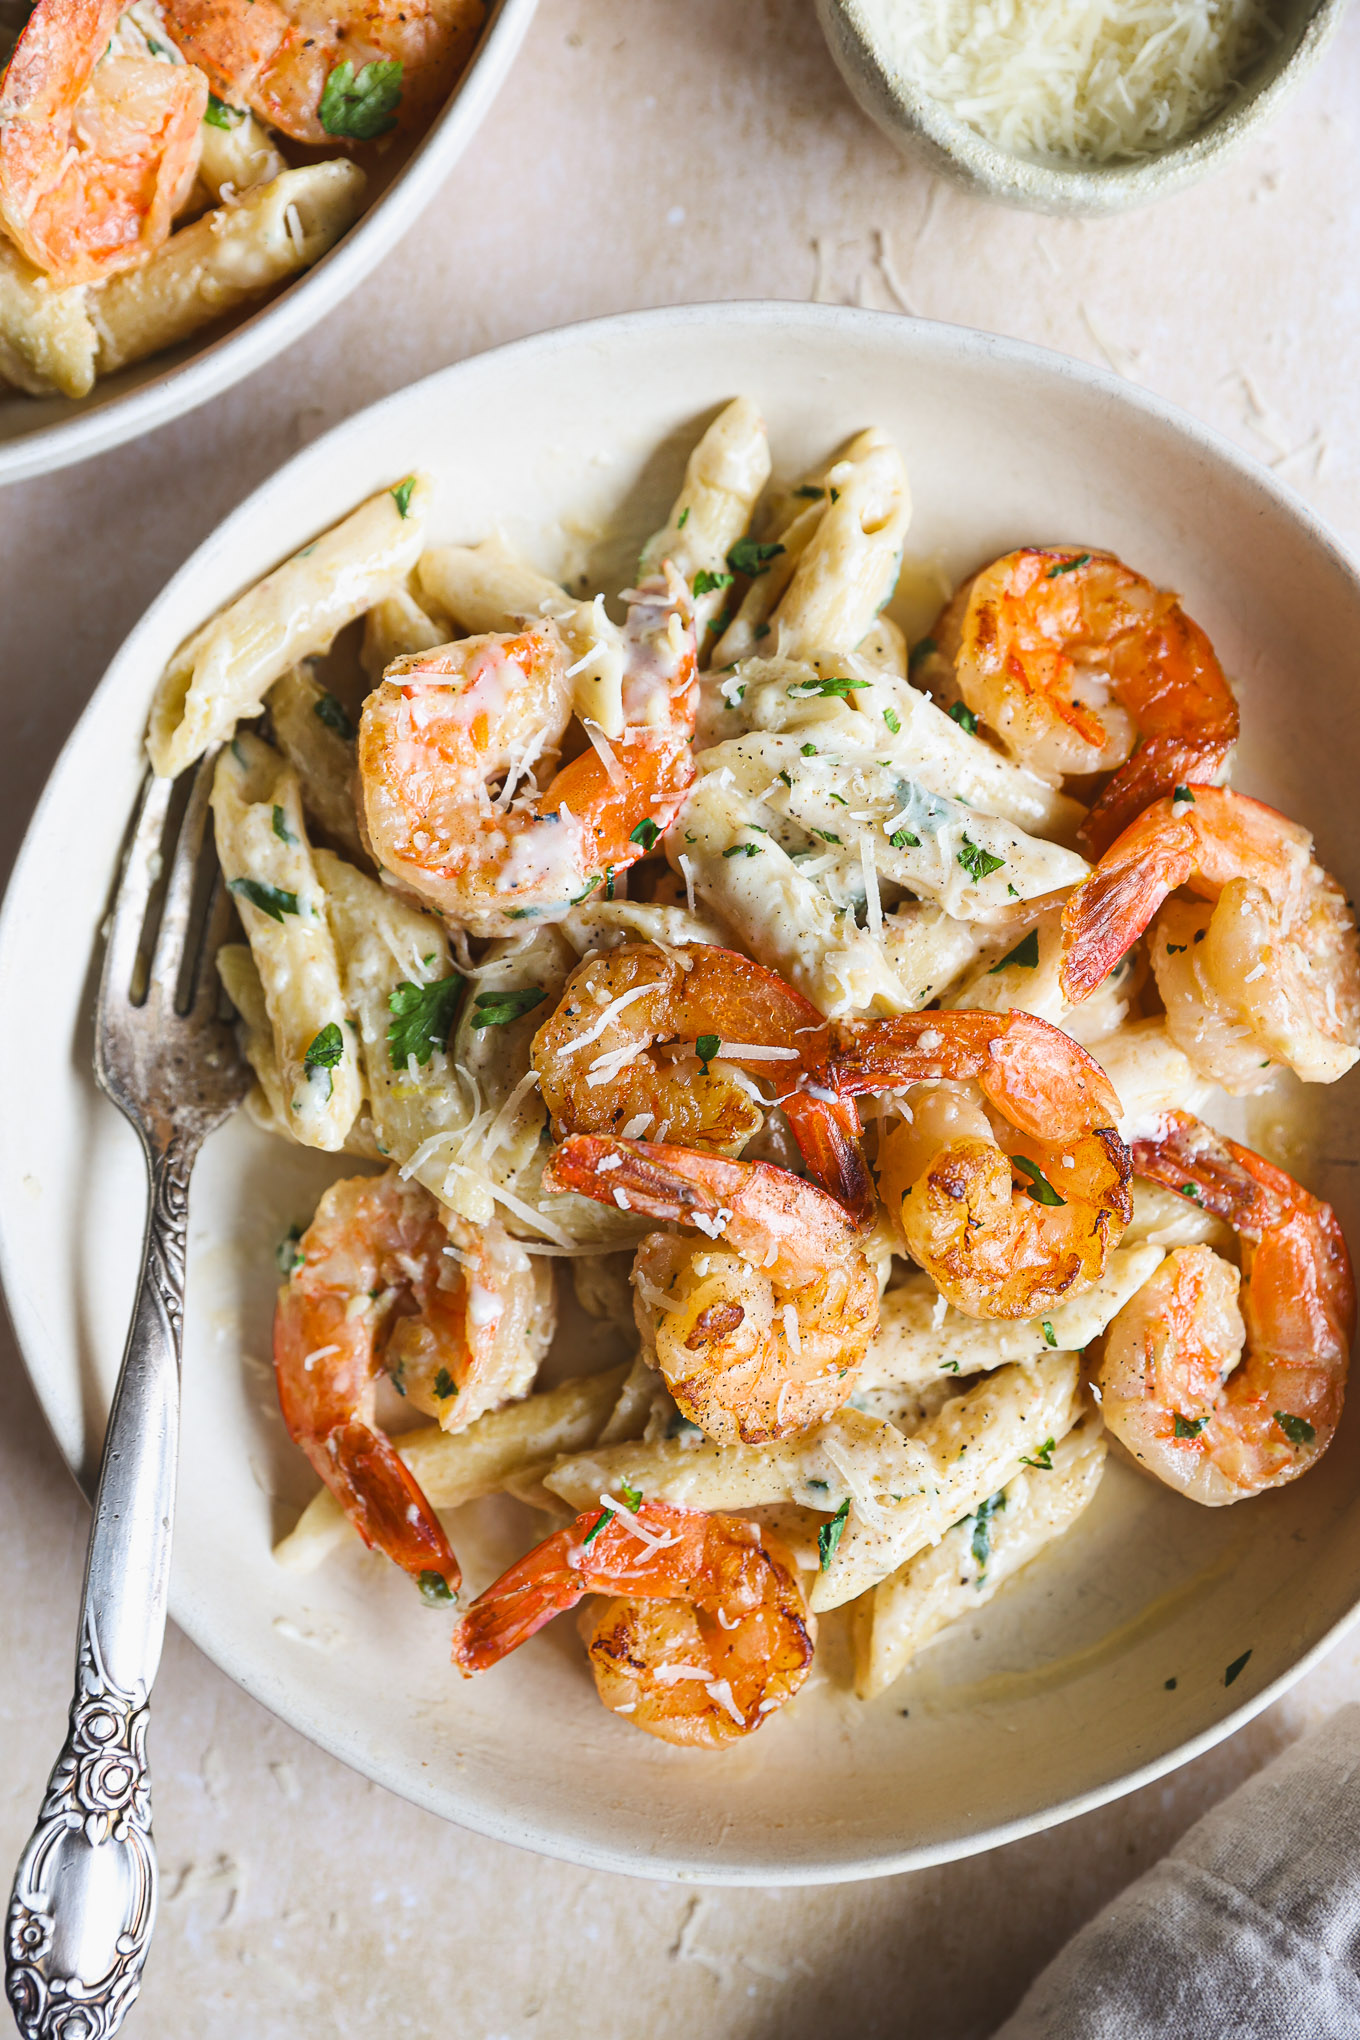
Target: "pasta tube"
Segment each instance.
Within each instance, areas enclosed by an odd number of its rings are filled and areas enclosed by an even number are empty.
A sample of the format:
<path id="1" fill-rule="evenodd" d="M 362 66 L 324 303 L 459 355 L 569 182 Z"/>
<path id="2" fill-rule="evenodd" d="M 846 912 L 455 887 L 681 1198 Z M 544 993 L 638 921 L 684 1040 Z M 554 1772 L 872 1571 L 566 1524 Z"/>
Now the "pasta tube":
<path id="1" fill-rule="evenodd" d="M 355 1027 L 341 989 L 338 960 L 326 916 L 326 901 L 307 841 L 297 776 L 273 749 L 245 731 L 221 754 L 214 776 L 212 803 L 218 859 L 245 927 L 273 1033 L 281 1111 L 292 1136 L 306 1146 L 340 1151 L 358 1114 L 362 1098 Z"/>
<path id="2" fill-rule="evenodd" d="M 287 162 L 275 146 L 267 129 L 246 109 L 232 109 L 221 117 L 229 121 L 227 126 L 204 120 L 198 178 L 213 203 L 229 204 L 245 192 L 268 183 L 287 171 Z"/>
<path id="3" fill-rule="evenodd" d="M 622 1365 L 595 1375 L 573 1379 L 478 1418 L 461 1432 L 450 1434 L 431 1424 L 393 1439 L 397 1450 L 433 1507 L 451 1509 L 504 1488 L 506 1483 L 559 1454 L 587 1446 L 610 1416 L 628 1370 Z M 353 1531 L 346 1516 L 328 1489 L 322 1488 L 307 1506 L 294 1529 L 275 1546 L 274 1555 L 279 1564 L 296 1571 L 311 1571 Z"/>
<path id="4" fill-rule="evenodd" d="M 88 394 L 94 383 L 97 336 L 87 308 L 89 294 L 86 286 L 55 287 L 10 241 L 0 235 L 0 377 L 30 395 L 60 394 L 74 399 Z"/>
<path id="5" fill-rule="evenodd" d="M 934 1547 L 917 1555 L 853 1604 L 852 1620 L 856 1692 L 867 1700 L 885 1691 L 908 1667 L 921 1649 L 941 1632 L 985 1605 L 1005 1582 L 1072 1526 L 1092 1501 L 1104 1470 L 1107 1449 L 1098 1418 L 1081 1421 L 1051 1452 L 1051 1468 L 1024 1469 L 966 1518 L 952 1526 Z"/>
<path id="6" fill-rule="evenodd" d="M 639 578 L 658 573 L 667 559 L 693 588 L 700 649 L 704 648 L 706 626 L 726 602 L 725 591 L 733 576 L 729 555 L 747 530 L 755 504 L 769 476 L 771 464 L 765 422 L 751 399 L 739 398 L 730 403 L 708 427 L 689 456 L 682 485 L 666 523 L 645 543 L 639 563 Z M 707 585 L 700 585 L 698 576 L 707 576 Z"/>
<path id="7" fill-rule="evenodd" d="M 907 478 L 899 451 L 883 433 L 873 429 L 856 438 L 845 457 L 828 471 L 828 504 L 808 542 L 773 618 L 780 652 L 796 658 L 829 649 L 852 650 L 866 634 L 896 583 L 911 507 Z"/>
<path id="8" fill-rule="evenodd" d="M 267 698 L 275 739 L 299 778 L 304 808 L 309 820 L 357 860 L 366 861 L 357 818 L 354 787 L 357 763 L 353 728 L 343 707 L 322 688 L 308 665 L 291 667 L 270 689 Z"/>
<path id="9" fill-rule="evenodd" d="M 447 641 L 447 635 L 422 608 L 408 589 L 402 589 L 382 599 L 366 614 L 361 659 L 364 672 L 372 685 L 379 684 L 385 668 L 397 658 L 431 649 Z"/>
<path id="10" fill-rule="evenodd" d="M 810 1602 L 817 1613 L 849 1601 L 894 1571 L 1015 1477 L 1026 1457 L 1043 1460 L 1045 1449 L 1066 1435 L 1080 1413 L 1078 1364 L 1074 1353 L 1048 1353 L 1032 1367 L 1007 1365 L 948 1403 L 901 1446 L 911 1471 L 891 1489 L 880 1480 L 856 1483 L 839 1540 L 814 1585 Z"/>
<path id="11" fill-rule="evenodd" d="M 1145 1243 L 1113 1249 L 1101 1277 L 1080 1296 L 1059 1306 L 1046 1320 L 978 1320 L 947 1306 L 928 1276 L 914 1272 L 882 1297 L 880 1326 L 862 1365 L 858 1386 L 865 1390 L 890 1385 L 914 1388 L 951 1376 L 967 1376 L 1006 1364 L 1035 1360 L 1048 1350 L 1080 1351 L 1097 1338 L 1160 1264 L 1162 1248 Z"/>
<path id="12" fill-rule="evenodd" d="M 148 748 L 154 771 L 172 777 L 230 732 L 238 720 L 258 715 L 270 687 L 297 661 L 326 651 L 339 631 L 387 594 L 401 587 L 419 555 L 433 485 L 426 478 L 412 477 L 410 488 L 384 489 L 267 576 L 209 622 L 175 654 L 159 682 L 150 720 Z"/>
<path id="13" fill-rule="evenodd" d="M 223 986 L 240 1019 L 243 1050 L 257 1080 L 245 1103 L 248 1115 L 261 1130 L 293 1142 L 285 1108 L 276 1048 L 265 1001 L 264 991 L 248 945 L 231 943 L 218 950 L 216 963 Z M 375 1161 L 382 1159 L 368 1112 L 361 1111 L 345 1137 L 344 1152 Z"/>
<path id="14" fill-rule="evenodd" d="M 104 375 L 174 345 L 318 261 L 358 217 L 366 183 L 364 172 L 350 161 L 339 159 L 285 171 L 173 233 L 143 266 L 114 274 L 91 293 L 90 308 L 98 335 L 98 373 Z"/>

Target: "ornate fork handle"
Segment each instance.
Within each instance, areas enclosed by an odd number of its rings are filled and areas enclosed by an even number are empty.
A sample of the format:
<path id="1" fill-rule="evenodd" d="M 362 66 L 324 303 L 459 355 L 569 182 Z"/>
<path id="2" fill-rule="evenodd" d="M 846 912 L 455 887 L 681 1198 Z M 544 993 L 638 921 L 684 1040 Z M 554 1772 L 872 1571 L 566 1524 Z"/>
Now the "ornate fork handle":
<path id="1" fill-rule="evenodd" d="M 8 1913 L 6 1990 L 24 2040 L 100 2040 L 116 2032 L 137 1993 L 156 1911 L 157 1879 L 146 1746 L 150 1692 L 160 1657 L 165 1621 L 178 1434 L 188 1183 L 201 1135 L 178 1130 L 148 1149 L 152 1192 L 137 1296 L 106 1439 L 89 1545 L 69 1733 L 48 1784 L 39 1820 L 19 1864 Z"/>

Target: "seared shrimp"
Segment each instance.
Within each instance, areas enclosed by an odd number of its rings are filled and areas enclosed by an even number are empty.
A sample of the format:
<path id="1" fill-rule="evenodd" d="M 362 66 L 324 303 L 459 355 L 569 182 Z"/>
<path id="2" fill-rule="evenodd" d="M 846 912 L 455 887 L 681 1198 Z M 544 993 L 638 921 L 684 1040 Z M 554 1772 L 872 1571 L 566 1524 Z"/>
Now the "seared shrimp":
<path id="1" fill-rule="evenodd" d="M 883 1138 L 876 1159 L 880 1193 L 910 1252 L 953 1306 L 974 1317 L 1034 1318 L 1096 1282 L 1131 1215 L 1129 1154 L 1114 1131 L 1120 1104 L 1100 1065 L 1075 1042 L 1035 1015 L 934 1011 L 876 1021 L 845 1021 L 833 1025 L 826 1080 L 841 1096 L 898 1091 L 914 1085 L 906 1117 Z M 999 1129 L 959 1081 L 973 1080 L 1004 1123 Z"/>
<path id="2" fill-rule="evenodd" d="M 955 656 L 954 680 L 968 708 L 982 718 L 1020 762 L 1053 778 L 1116 771 L 1087 819 L 1081 836 L 1096 855 L 1151 801 L 1191 778 L 1212 780 L 1225 764 L 1238 733 L 1237 705 L 1205 632 L 1184 613 L 1178 601 L 1109 554 L 1068 548 L 1023 549 L 999 559 L 964 585 L 935 628 L 940 651 Z"/>
<path id="3" fill-rule="evenodd" d="M 411 1403 L 452 1431 L 527 1389 L 553 1329 L 546 1279 L 528 1256 L 496 1226 L 474 1229 L 444 1214 L 427 1191 L 390 1169 L 384 1176 L 346 1179 L 330 1186 L 296 1249 L 295 1264 L 279 1295 L 274 1324 L 274 1360 L 281 1407 L 287 1428 L 369 1545 L 376 1545 L 414 1577 L 434 1572 L 456 1591 L 460 1572 L 437 1517 L 374 1418 L 376 1379 L 384 1369 Z"/>
<path id="4" fill-rule="evenodd" d="M 1353 912 L 1338 884 L 1313 858 L 1311 833 L 1260 802 L 1229 791 L 1195 784 L 1157 802 L 1118 838 L 1064 907 L 1063 991 L 1074 1003 L 1089 996 L 1162 908 L 1151 944 L 1153 967 L 1166 1010 L 1168 1031 L 1198 1071 L 1239 1095 L 1261 1087 L 1272 1065 L 1287 1065 L 1306 1081 L 1333 1082 L 1360 1057 L 1360 959 Z M 1161 904 L 1180 885 L 1213 904 L 1211 910 L 1180 901 Z"/>
<path id="5" fill-rule="evenodd" d="M 1203 1244 L 1176 1249 L 1111 1323 L 1095 1374 L 1106 1422 L 1148 1470 L 1190 1497 L 1210 1506 L 1227 1504 L 1298 1478 L 1325 1452 L 1340 1418 L 1355 1320 L 1355 1293 L 1347 1248 L 1334 1212 L 1269 1162 L 1183 1113 L 1168 1114 L 1158 1137 L 1134 1142 L 1134 1170 L 1232 1224 L 1241 1242 L 1244 1284 L 1239 1303 L 1237 1270 Z"/>
<path id="6" fill-rule="evenodd" d="M 770 1080 L 809 1167 L 823 1188 L 860 1216 L 872 1216 L 873 1190 L 859 1147 L 859 1126 L 853 1104 L 809 1093 L 803 1083 L 824 1045 L 825 1025 L 818 1011 L 775 972 L 732 950 L 698 942 L 678 948 L 654 944 L 632 945 L 587 957 L 572 975 L 555 1011 L 535 1036 L 532 1059 L 557 1139 L 569 1133 L 617 1134 L 733 1156 L 761 1129 L 764 1101 L 733 1073 L 733 1066 Z M 684 1044 L 673 1057 L 655 1059 L 657 1044 Z"/>
<path id="7" fill-rule="evenodd" d="M 691 746 L 697 700 L 696 660 L 689 591 L 674 574 L 635 593 L 627 621 L 622 736 L 609 740 L 596 730 L 592 745 L 558 772 L 542 793 L 526 775 L 537 763 L 553 763 L 571 716 L 570 682 L 562 638 L 550 620 L 514 635 L 488 635 L 396 660 L 364 707 L 359 733 L 359 770 L 365 818 L 373 851 L 381 865 L 450 922 L 482 937 L 520 933 L 526 920 L 560 920 L 574 904 L 630 867 L 673 819 L 694 775 Z"/>
<path id="8" fill-rule="evenodd" d="M 473 1603 L 454 1630 L 453 1660 L 466 1677 L 487 1669 L 588 1593 L 612 1595 L 592 1624 L 588 1647 L 597 1688 L 605 1705 L 654 1736 L 683 1746 L 721 1748 L 752 1732 L 799 1690 L 811 1667 L 816 1632 L 792 1561 L 774 1539 L 741 1517 L 703 1513 L 635 1496 L 610 1496 L 526 1554 Z"/>
<path id="9" fill-rule="evenodd" d="M 110 40 L 126 0 L 38 0 L 0 79 L 0 226 L 31 261 L 61 286 L 89 283 L 144 261 L 164 242 L 196 172 L 208 86 L 202 72 L 149 57 L 110 51 Z"/>
<path id="10" fill-rule="evenodd" d="M 663 1145 L 578 1134 L 554 1151 L 543 1173 L 544 1190 L 577 1192 L 655 1218 L 692 1226 L 708 1236 L 704 1246 L 671 1234 L 651 1234 L 640 1243 L 634 1266 L 637 1323 L 681 1412 L 719 1443 L 760 1443 L 790 1436 L 826 1418 L 847 1399 L 879 1320 L 879 1286 L 859 1229 L 836 1201 L 789 1172 L 768 1164 L 734 1162 Z"/>
<path id="11" fill-rule="evenodd" d="M 271 126 L 298 141 L 334 149 L 337 141 L 368 140 L 416 122 L 424 111 L 447 96 L 485 20 L 481 0 L 283 0 L 164 0 L 167 29 L 183 55 L 206 74 L 216 92 L 235 106 L 248 106 Z"/>

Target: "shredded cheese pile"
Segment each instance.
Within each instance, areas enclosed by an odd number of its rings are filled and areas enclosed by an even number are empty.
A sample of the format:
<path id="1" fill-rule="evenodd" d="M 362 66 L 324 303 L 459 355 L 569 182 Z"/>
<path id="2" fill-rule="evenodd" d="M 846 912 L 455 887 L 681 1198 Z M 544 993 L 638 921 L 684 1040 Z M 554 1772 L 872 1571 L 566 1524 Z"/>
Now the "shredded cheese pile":
<path id="1" fill-rule="evenodd" d="M 1203 124 L 1226 103 L 1255 57 L 1279 33 L 1265 0 L 862 0 L 863 11 L 889 64 L 907 82 L 930 93 L 987 139 L 1020 156 L 1104 162 L 1152 155 Z"/>

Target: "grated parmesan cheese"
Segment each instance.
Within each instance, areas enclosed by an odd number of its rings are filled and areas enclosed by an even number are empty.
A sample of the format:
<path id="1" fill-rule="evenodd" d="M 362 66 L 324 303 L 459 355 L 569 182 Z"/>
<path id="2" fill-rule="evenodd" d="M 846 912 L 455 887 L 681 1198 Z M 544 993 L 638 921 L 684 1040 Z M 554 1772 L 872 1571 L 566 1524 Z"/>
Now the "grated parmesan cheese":
<path id="1" fill-rule="evenodd" d="M 864 15 L 889 69 L 940 102 L 985 138 L 1020 157 L 1102 162 L 1151 156 L 1205 124 L 1226 104 L 1265 45 L 1280 35 L 1264 0 L 861 0 Z"/>

